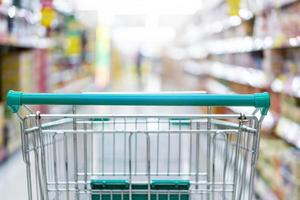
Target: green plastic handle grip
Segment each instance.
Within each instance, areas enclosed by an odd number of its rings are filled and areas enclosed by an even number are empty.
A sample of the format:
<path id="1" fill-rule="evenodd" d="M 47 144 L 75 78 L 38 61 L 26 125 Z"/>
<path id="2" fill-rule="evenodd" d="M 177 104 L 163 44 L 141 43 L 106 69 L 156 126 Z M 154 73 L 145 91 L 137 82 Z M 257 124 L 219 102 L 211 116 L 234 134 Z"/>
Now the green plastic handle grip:
<path id="1" fill-rule="evenodd" d="M 25 93 L 11 90 L 7 94 L 7 103 L 12 112 L 18 112 L 21 105 L 116 105 L 139 106 L 252 106 L 260 109 L 262 115 L 266 115 L 270 106 L 270 96 L 268 93 L 242 94 L 212 94 L 176 92 L 172 93 L 95 93 L 73 94 L 36 93 Z"/>

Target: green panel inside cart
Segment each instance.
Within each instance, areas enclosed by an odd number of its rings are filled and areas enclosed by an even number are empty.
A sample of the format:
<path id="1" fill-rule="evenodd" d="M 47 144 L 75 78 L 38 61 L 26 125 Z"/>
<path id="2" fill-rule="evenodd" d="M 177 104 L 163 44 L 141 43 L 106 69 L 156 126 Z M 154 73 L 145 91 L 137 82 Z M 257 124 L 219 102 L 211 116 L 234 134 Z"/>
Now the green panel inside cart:
<path id="1" fill-rule="evenodd" d="M 91 187 L 94 193 L 92 195 L 92 200 L 129 200 L 129 195 L 130 194 L 126 193 L 122 195 L 119 190 L 129 190 L 129 185 L 128 181 L 124 180 L 91 180 Z M 189 195 L 188 191 L 190 187 L 190 182 L 186 180 L 153 180 L 150 186 L 152 190 L 167 190 L 171 193 L 169 195 L 165 193 L 161 194 L 156 192 L 151 192 L 151 200 L 189 200 Z M 147 192 L 144 193 L 132 194 L 132 200 L 147 200 Z M 142 184 L 134 183 L 131 188 L 136 191 L 141 190 L 147 190 L 148 186 L 147 184 Z M 106 193 L 101 195 L 101 190 L 111 190 L 111 194 Z M 114 190 L 118 190 L 120 192 L 114 194 Z M 182 192 L 175 192 L 180 190 Z"/>
<path id="2" fill-rule="evenodd" d="M 190 126 L 191 124 L 191 119 L 189 118 L 171 118 L 170 121 L 171 124 L 180 126 L 181 125 L 186 126 Z"/>
<path id="3" fill-rule="evenodd" d="M 95 121 L 106 122 L 110 121 L 110 118 L 90 118 L 90 121 Z"/>

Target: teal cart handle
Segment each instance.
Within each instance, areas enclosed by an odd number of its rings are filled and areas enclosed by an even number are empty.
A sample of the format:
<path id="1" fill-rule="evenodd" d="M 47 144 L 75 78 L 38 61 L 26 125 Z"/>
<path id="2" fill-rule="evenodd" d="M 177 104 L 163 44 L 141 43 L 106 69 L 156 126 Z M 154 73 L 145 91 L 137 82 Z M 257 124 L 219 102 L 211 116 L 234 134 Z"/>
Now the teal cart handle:
<path id="1" fill-rule="evenodd" d="M 21 105 L 116 105 L 139 106 L 252 106 L 260 109 L 262 115 L 266 115 L 270 106 L 270 95 L 267 93 L 245 94 L 212 94 L 176 92 L 172 93 L 94 93 L 72 94 L 39 93 L 26 93 L 15 91 L 9 91 L 7 94 L 7 103 L 12 112 L 18 112 Z"/>

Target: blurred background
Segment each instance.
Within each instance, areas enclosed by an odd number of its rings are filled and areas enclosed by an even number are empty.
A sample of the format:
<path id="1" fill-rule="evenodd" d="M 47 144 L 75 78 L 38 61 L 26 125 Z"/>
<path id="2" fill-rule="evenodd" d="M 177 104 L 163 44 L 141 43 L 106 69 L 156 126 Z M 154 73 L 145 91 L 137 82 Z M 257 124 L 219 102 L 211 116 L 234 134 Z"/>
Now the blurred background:
<path id="1" fill-rule="evenodd" d="M 0 200 L 26 199 L 25 169 L 20 150 L 20 137 L 18 119 L 9 112 L 5 104 L 5 93 L 10 89 L 32 92 L 72 93 L 87 91 L 164 91 L 187 90 L 204 90 L 210 93 L 252 93 L 266 91 L 272 94 L 272 108 L 263 124 L 262 138 L 255 185 L 255 198 L 265 200 L 300 200 L 300 194 L 300 29 L 300 1 L 296 0 L 165 0 L 161 1 L 133 0 L 118 1 L 114 0 L 0 0 L 0 89 L 1 93 L 0 116 Z M 38 109 L 45 113 L 67 113 L 69 108 L 40 106 Z M 216 109 L 215 113 L 241 112 L 239 109 Z"/>

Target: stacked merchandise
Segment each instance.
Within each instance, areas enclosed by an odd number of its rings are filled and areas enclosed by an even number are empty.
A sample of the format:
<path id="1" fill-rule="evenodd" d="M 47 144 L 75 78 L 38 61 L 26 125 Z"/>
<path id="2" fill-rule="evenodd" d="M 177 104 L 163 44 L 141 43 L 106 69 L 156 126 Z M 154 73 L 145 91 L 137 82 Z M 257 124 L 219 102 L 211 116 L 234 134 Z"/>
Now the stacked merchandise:
<path id="1" fill-rule="evenodd" d="M 7 111 L 7 107 L 4 104 L 7 91 L 11 89 L 26 92 L 77 92 L 82 90 L 93 83 L 93 77 L 94 59 L 91 55 L 95 52 L 95 45 L 90 45 L 95 42 L 96 26 L 92 29 L 88 29 L 75 17 L 73 12 L 60 10 L 54 6 L 53 0 L 2 0 L 0 3 L 0 46 L 6 48 L 0 48 L 0 63 L 1 69 L 0 80 L 1 84 L 0 89 L 1 93 L 0 112 L 0 163 L 13 152 L 20 148 L 20 143 L 19 124 L 16 116 Z M 51 112 L 45 105 L 32 110 L 39 110 L 43 112 Z M 61 0 L 57 0 L 54 5 L 58 4 Z"/>
<path id="2" fill-rule="evenodd" d="M 0 3 L 0 42 L 2 45 L 6 45 L 29 48 L 42 46 L 44 45 L 42 40 L 43 34 L 43 28 L 39 22 L 40 0 L 15 0 L 13 1 L 9 0 L 5 0 Z M 39 43 L 35 42 L 39 39 Z"/>
<path id="3" fill-rule="evenodd" d="M 286 5 L 280 9 L 264 9 L 260 14 L 256 16 L 254 28 L 254 37 L 271 37 L 274 41 L 274 46 L 279 47 L 284 45 L 286 46 L 290 45 L 290 39 L 297 38 L 300 34 L 300 23 L 298 14 L 300 10 L 300 5 L 297 1 L 291 5 Z"/>
<path id="4" fill-rule="evenodd" d="M 257 166 L 258 175 L 265 181 L 276 195 L 279 200 L 289 199 L 290 200 L 297 200 L 300 194 L 300 175 L 299 171 L 300 163 L 300 151 L 288 145 L 281 140 L 277 139 L 265 139 L 261 141 L 260 149 L 261 149 L 260 157 L 260 161 Z M 264 194 L 265 198 L 270 194 Z M 277 150 L 280 149 L 280 151 Z"/>
<path id="5" fill-rule="evenodd" d="M 91 41 L 95 41 L 96 30 L 94 29 L 91 30 L 86 28 L 81 22 L 72 15 L 67 14 L 63 13 L 58 13 L 58 22 L 53 29 L 50 34 L 57 42 L 52 49 L 51 68 L 49 71 L 51 73 L 51 77 L 49 79 L 49 86 L 51 91 L 60 92 L 73 92 L 80 91 L 93 81 L 89 78 L 91 78 L 93 71 L 94 57 L 89 54 L 95 51 L 95 47 L 91 46 Z M 74 82 L 78 83 L 78 88 L 74 83 Z"/>
<path id="6" fill-rule="evenodd" d="M 1 56 L 2 57 L 1 68 L 1 97 L 5 97 L 7 92 L 11 89 L 19 91 L 30 92 L 38 91 L 36 87 L 37 80 L 35 80 L 38 74 L 38 71 L 33 61 L 34 59 L 34 51 L 22 51 L 20 52 L 10 52 Z"/>
<path id="7" fill-rule="evenodd" d="M 38 91 L 37 84 L 37 79 L 39 72 L 38 66 L 32 61 L 34 61 L 35 51 L 18 51 L 16 52 L 10 52 L 1 56 L 1 92 L 2 102 L 5 102 L 5 98 L 6 94 L 10 89 L 23 91 L 30 92 L 34 92 Z M 2 139 L 3 147 L 2 145 L 3 157 L 8 152 L 13 152 L 20 144 L 20 134 L 18 134 L 18 130 L 19 124 L 18 120 L 15 115 L 12 115 L 10 111 L 8 111 L 5 105 L 5 115 L 2 115 L 0 122 L 2 135 Z M 0 107 L 3 109 L 3 106 Z M 3 111 L 0 112 L 3 113 Z"/>
<path id="8" fill-rule="evenodd" d="M 300 148 L 300 139 L 299 135 L 300 129 L 300 119 L 299 98 L 292 97 L 287 95 L 283 95 L 281 103 L 282 116 L 279 118 L 277 127 L 276 128 L 276 133 L 279 137 L 284 138 L 287 142 L 292 144 L 297 147 Z"/>
<path id="9" fill-rule="evenodd" d="M 236 1 L 227 0 L 220 3 L 215 7 L 199 12 L 191 22 L 186 31 L 178 36 L 179 40 L 175 47 L 186 51 L 181 56 L 182 64 L 185 71 L 201 77 L 201 89 L 214 93 L 251 93 L 267 91 L 271 93 L 272 99 L 270 112 L 263 124 L 262 138 L 266 138 L 262 141 L 261 155 L 258 162 L 259 180 L 263 180 L 272 195 L 265 196 L 261 191 L 257 193 L 261 199 L 275 199 L 269 196 L 276 197 L 281 200 L 288 199 L 300 199 L 299 186 L 299 165 L 300 131 L 300 31 L 300 0 L 284 0 L 276 1 L 264 0 L 260 1 L 244 0 Z M 227 109 L 225 110 L 215 110 L 215 112 L 245 112 L 239 109 Z M 195 31 L 195 27 L 198 27 L 198 34 L 190 34 Z M 237 5 L 233 7 L 234 1 Z"/>
<path id="10" fill-rule="evenodd" d="M 20 134 L 18 134 L 19 123 L 15 115 L 11 115 L 8 111 L 5 103 L 6 92 L 11 89 L 29 91 L 27 92 L 39 91 L 38 84 L 38 80 L 36 79 L 39 75 L 41 65 L 40 65 L 38 52 L 42 51 L 41 46 L 43 44 L 42 40 L 43 35 L 41 33 L 42 27 L 39 22 L 39 18 L 40 0 L 4 0 L 0 2 L 0 43 L 1 47 L 5 46 L 7 48 L 0 48 L 1 85 L 0 121 L 0 163 L 10 154 L 20 147 Z"/>

